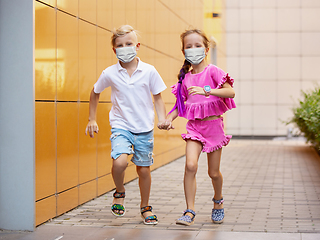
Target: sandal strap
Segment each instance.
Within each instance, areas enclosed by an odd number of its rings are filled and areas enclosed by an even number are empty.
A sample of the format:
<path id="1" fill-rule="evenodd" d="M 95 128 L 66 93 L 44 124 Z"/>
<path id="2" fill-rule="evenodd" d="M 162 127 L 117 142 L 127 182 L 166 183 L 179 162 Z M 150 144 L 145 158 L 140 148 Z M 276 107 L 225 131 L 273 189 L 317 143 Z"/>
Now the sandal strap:
<path id="1" fill-rule="evenodd" d="M 152 208 L 153 210 L 152 206 L 144 206 L 146 207 L 142 207 L 141 210 L 141 214 L 142 214 L 149 211 L 152 212 Z"/>
<path id="2" fill-rule="evenodd" d="M 191 219 L 192 222 L 194 218 L 195 218 L 196 214 L 192 209 L 186 209 L 183 214 L 184 217 L 186 214 L 187 213 L 191 213 L 193 216 Z"/>
<path id="3" fill-rule="evenodd" d="M 221 205 L 224 201 L 224 200 L 222 197 L 220 200 L 216 200 L 213 198 L 212 200 L 213 202 L 218 204 Z"/>
<path id="4" fill-rule="evenodd" d="M 153 215 L 149 216 L 145 218 L 145 222 L 153 220 L 158 221 L 158 219 L 156 215 Z"/>
<path id="5" fill-rule="evenodd" d="M 111 208 L 113 210 L 120 210 L 125 211 L 125 209 L 123 205 L 119 204 L 113 204 Z"/>
<path id="6" fill-rule="evenodd" d="M 119 192 L 115 191 L 113 195 L 114 198 L 125 198 L 125 192 Z"/>

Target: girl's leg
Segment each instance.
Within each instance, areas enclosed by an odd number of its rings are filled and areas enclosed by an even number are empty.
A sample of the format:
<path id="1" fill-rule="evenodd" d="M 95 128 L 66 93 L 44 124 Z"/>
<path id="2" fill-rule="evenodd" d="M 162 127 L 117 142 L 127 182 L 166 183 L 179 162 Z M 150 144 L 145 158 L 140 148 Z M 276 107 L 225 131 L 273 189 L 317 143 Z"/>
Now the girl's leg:
<path id="1" fill-rule="evenodd" d="M 207 154 L 208 158 L 208 173 L 211 179 L 212 179 L 212 183 L 214 190 L 214 198 L 215 200 L 219 200 L 223 197 L 222 194 L 223 177 L 220 171 L 220 164 L 222 149 L 220 149 L 213 152 Z M 223 208 L 223 204 L 219 205 L 219 204 L 214 203 L 214 209 L 221 209 Z"/>
<path id="2" fill-rule="evenodd" d="M 139 184 L 141 200 L 140 208 L 145 207 L 149 205 L 149 199 L 151 187 L 151 175 L 150 168 L 149 166 L 145 167 L 141 166 L 136 166 L 137 173 L 139 177 Z M 144 213 L 143 214 L 144 219 L 145 218 L 149 216 L 153 215 L 152 212 L 148 211 Z M 150 220 L 150 222 L 153 222 L 157 220 L 155 220 Z"/>
<path id="3" fill-rule="evenodd" d="M 202 149 L 202 145 L 200 142 L 191 140 L 187 140 L 186 147 L 186 162 L 185 166 L 184 185 L 184 189 L 186 201 L 187 209 L 188 209 L 195 211 L 194 203 L 195 205 L 196 185 L 196 175 L 198 167 L 198 160 Z M 193 217 L 194 216 L 190 213 L 186 213 L 191 217 Z"/>
<path id="4" fill-rule="evenodd" d="M 112 176 L 116 187 L 116 191 L 121 193 L 124 192 L 125 192 L 124 181 L 125 172 L 127 165 L 127 160 L 128 154 L 121 154 L 118 158 L 113 160 L 112 171 Z M 114 198 L 113 200 L 113 204 L 122 204 L 122 206 L 124 202 L 124 198 Z"/>

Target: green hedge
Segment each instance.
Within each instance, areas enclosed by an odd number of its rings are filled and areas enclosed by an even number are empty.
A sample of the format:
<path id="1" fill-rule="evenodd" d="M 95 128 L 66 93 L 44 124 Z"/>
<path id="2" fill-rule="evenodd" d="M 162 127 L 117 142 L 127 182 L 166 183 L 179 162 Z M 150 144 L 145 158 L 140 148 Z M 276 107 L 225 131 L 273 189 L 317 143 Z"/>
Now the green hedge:
<path id="1" fill-rule="evenodd" d="M 308 142 L 309 142 L 316 148 L 319 153 L 320 149 L 320 87 L 316 87 L 316 89 L 310 93 L 302 92 L 304 97 L 304 101 L 300 101 L 300 106 L 293 109 L 294 117 L 287 123 L 295 123 L 304 135 Z"/>

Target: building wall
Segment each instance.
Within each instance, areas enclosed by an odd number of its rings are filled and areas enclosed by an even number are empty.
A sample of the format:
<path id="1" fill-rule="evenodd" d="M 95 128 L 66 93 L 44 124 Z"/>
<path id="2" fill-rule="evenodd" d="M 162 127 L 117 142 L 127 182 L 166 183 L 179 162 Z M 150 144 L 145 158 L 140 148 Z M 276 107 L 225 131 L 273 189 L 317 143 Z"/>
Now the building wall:
<path id="1" fill-rule="evenodd" d="M 235 79 L 235 84 L 237 109 L 231 111 L 227 114 L 228 118 L 226 125 L 230 133 L 235 135 L 254 136 L 265 135 L 269 136 L 286 135 L 288 129 L 292 125 L 286 126 L 283 122 L 293 116 L 292 109 L 302 99 L 301 90 L 306 91 L 313 89 L 315 85 L 320 83 L 320 49 L 319 45 L 320 39 L 320 1 L 314 0 L 226 0 L 227 69 Z"/>
<path id="2" fill-rule="evenodd" d="M 196 27 L 202 29 L 204 25 L 204 10 L 207 3 L 213 1 L 189 0 L 71 0 L 47 0 L 39 1 L 35 0 L 35 121 L 36 135 L 36 226 L 114 188 L 110 172 L 112 161 L 110 157 L 110 128 L 108 118 L 108 113 L 111 107 L 110 96 L 110 89 L 106 89 L 100 96 L 97 119 L 100 130 L 98 135 L 92 139 L 84 134 L 86 125 L 88 121 L 89 101 L 89 93 L 104 68 L 117 62 L 110 43 L 111 31 L 123 24 L 129 24 L 139 31 L 141 45 L 138 55 L 142 60 L 155 66 L 169 88 L 162 93 L 168 112 L 176 100 L 170 90 L 170 86 L 176 83 L 176 76 L 183 62 L 179 34 L 189 27 Z M 176 129 L 168 132 L 155 129 L 154 169 L 184 155 L 185 144 L 180 135 L 185 129 L 185 120 L 180 118 L 174 122 Z M 128 182 L 137 177 L 134 165 L 130 162 L 126 172 L 125 182 Z M 208 22 L 205 28 L 209 29 L 212 23 Z M 214 6 L 209 4 L 210 8 L 206 8 L 207 12 Z"/>

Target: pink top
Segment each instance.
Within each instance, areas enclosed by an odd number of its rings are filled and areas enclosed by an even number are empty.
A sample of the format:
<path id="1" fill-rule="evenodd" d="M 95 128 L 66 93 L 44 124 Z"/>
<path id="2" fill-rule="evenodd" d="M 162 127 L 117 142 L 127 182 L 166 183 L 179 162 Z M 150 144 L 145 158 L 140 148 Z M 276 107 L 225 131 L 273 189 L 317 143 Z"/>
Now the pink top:
<path id="1" fill-rule="evenodd" d="M 186 111 L 183 117 L 189 120 L 199 119 L 203 119 L 210 116 L 217 115 L 215 116 L 221 115 L 226 112 L 226 111 L 236 107 L 234 100 L 231 98 L 223 98 L 211 95 L 208 98 L 203 95 L 188 95 L 187 87 L 195 86 L 199 86 L 203 88 L 205 85 L 209 85 L 213 89 L 217 89 L 222 88 L 223 84 L 227 82 L 233 87 L 234 79 L 233 79 L 221 69 L 214 65 L 210 64 L 200 73 L 192 74 L 191 75 L 191 71 L 186 74 L 181 86 L 182 96 L 185 102 L 186 106 L 185 105 Z M 177 97 L 177 84 L 171 86 L 173 94 Z"/>

